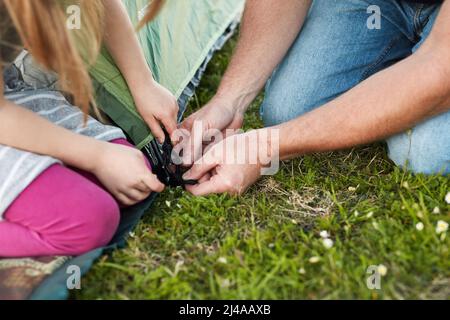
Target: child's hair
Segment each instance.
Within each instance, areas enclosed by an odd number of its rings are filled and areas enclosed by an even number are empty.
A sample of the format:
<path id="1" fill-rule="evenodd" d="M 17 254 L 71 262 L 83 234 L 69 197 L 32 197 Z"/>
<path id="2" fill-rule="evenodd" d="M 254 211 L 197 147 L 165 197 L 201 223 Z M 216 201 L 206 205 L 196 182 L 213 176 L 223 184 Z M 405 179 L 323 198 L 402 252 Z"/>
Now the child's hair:
<path id="1" fill-rule="evenodd" d="M 75 105 L 79 106 L 85 113 L 89 112 L 90 103 L 93 102 L 93 90 L 88 71 L 88 65 L 94 63 L 100 50 L 103 33 L 103 0 L 2 0 L 25 48 L 29 51 L 35 60 L 43 66 L 57 73 L 59 77 L 62 90 L 68 93 L 73 97 Z M 67 17 L 66 11 L 69 5 L 78 5 L 81 13 L 81 28 L 69 30 L 66 25 Z M 153 19 L 162 6 L 164 0 L 152 0 L 145 18 L 140 22 L 139 27 Z"/>
<path id="2" fill-rule="evenodd" d="M 147 11 L 146 15 L 140 22 L 137 27 L 137 30 L 141 29 L 148 22 L 153 20 L 162 8 L 165 2 L 165 0 L 149 0 L 151 1 L 151 3 Z"/>

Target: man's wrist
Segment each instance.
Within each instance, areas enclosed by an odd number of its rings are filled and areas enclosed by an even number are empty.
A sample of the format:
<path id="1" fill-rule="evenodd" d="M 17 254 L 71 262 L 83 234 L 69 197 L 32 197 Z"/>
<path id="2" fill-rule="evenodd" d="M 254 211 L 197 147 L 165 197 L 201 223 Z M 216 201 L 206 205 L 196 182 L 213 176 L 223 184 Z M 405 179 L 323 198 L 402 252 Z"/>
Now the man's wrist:
<path id="1" fill-rule="evenodd" d="M 244 114 L 254 99 L 256 95 L 248 92 L 242 91 L 234 91 L 230 89 L 226 88 L 219 88 L 216 94 L 212 100 L 215 101 L 217 105 L 221 105 L 227 107 L 234 112 L 238 112 Z"/>
<path id="2" fill-rule="evenodd" d="M 286 160 L 301 156 L 306 153 L 306 146 L 301 142 L 307 142 L 308 137 L 307 139 L 306 135 L 302 135 L 301 131 L 299 129 L 300 123 L 294 123 L 295 120 L 279 125 L 275 127 L 278 131 L 279 143 L 278 147 L 279 149 L 279 156 L 280 160 Z M 301 135 L 302 139 L 297 138 Z"/>

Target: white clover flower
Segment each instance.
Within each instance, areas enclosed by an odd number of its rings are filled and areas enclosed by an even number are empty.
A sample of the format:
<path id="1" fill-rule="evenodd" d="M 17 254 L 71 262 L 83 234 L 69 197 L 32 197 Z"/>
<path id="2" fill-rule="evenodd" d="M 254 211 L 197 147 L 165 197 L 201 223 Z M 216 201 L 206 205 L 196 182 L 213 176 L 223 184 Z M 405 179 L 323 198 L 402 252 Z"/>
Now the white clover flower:
<path id="1" fill-rule="evenodd" d="M 298 271 L 298 273 L 304 275 L 302 274 L 306 274 L 306 270 L 304 268 L 300 268 Z"/>
<path id="2" fill-rule="evenodd" d="M 436 229 L 436 233 L 438 234 L 445 233 L 448 229 L 449 224 L 446 222 L 442 220 L 440 220 L 437 222 Z"/>
<path id="3" fill-rule="evenodd" d="M 445 200 L 447 204 L 450 204 L 450 192 L 448 192 L 445 197 Z"/>
<path id="4" fill-rule="evenodd" d="M 169 208 L 171 207 L 171 202 L 169 201 L 165 201 L 166 206 Z"/>
<path id="5" fill-rule="evenodd" d="M 379 230 L 379 224 L 375 221 L 371 223 L 373 224 L 372 225 L 375 230 Z"/>
<path id="6" fill-rule="evenodd" d="M 225 289 L 230 287 L 231 285 L 231 281 L 228 279 L 224 279 L 220 281 L 220 285 L 222 289 L 223 288 Z"/>
<path id="7" fill-rule="evenodd" d="M 407 181 L 406 181 L 405 182 L 404 181 L 402 185 L 405 189 L 409 189 L 409 185 Z"/>
<path id="8" fill-rule="evenodd" d="M 348 186 L 348 191 L 353 192 L 354 192 L 358 189 L 356 187 L 350 186 L 349 188 Z"/>
<path id="9" fill-rule="evenodd" d="M 330 237 L 330 233 L 329 235 L 328 231 L 324 230 L 320 232 L 321 239 L 322 238 L 324 238 L 325 239 Z"/>
<path id="10" fill-rule="evenodd" d="M 356 210 L 355 209 L 354 216 L 357 217 L 359 216 L 359 212 Z"/>
<path id="11" fill-rule="evenodd" d="M 291 222 L 295 225 L 299 224 L 298 223 L 298 221 L 294 219 L 292 219 Z"/>
<path id="12" fill-rule="evenodd" d="M 424 224 L 421 222 L 420 222 L 415 225 L 417 226 L 415 226 L 418 231 L 422 231 L 424 228 Z"/>
<path id="13" fill-rule="evenodd" d="M 369 218 L 371 218 L 373 216 L 374 212 L 373 211 L 369 211 L 371 212 L 367 213 L 366 217 Z"/>
<path id="14" fill-rule="evenodd" d="M 382 264 L 380 264 L 377 269 L 378 274 L 382 276 L 385 276 L 386 275 L 388 270 L 386 266 Z"/>
<path id="15" fill-rule="evenodd" d="M 324 246 L 326 249 L 330 249 L 332 248 L 334 244 L 333 240 L 332 240 L 328 238 L 324 239 L 323 238 L 323 242 L 322 240 Z"/>
<path id="16" fill-rule="evenodd" d="M 433 214 L 440 214 L 440 212 L 441 212 L 439 207 L 435 207 L 433 210 Z"/>
<path id="17" fill-rule="evenodd" d="M 219 263 L 223 264 L 227 264 L 227 259 L 224 257 L 219 257 L 217 261 Z"/>
<path id="18" fill-rule="evenodd" d="M 314 264 L 319 262 L 320 261 L 320 257 L 314 256 L 309 259 L 309 263 Z"/>

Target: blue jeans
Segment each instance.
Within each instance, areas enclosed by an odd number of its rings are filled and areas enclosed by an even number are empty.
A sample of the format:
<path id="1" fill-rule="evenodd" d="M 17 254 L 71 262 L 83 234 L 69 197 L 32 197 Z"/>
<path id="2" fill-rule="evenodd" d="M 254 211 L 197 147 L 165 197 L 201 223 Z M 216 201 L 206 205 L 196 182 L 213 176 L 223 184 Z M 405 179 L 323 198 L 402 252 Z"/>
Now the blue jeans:
<path id="1" fill-rule="evenodd" d="M 279 124 L 300 116 L 332 100 L 355 86 L 375 73 L 392 65 L 414 53 L 429 35 L 441 5 L 413 4 L 398 0 L 314 0 L 304 27 L 284 60 L 275 71 L 266 88 L 266 97 L 261 109 L 262 118 L 267 126 Z M 419 173 L 450 173 L 450 111 L 422 123 L 406 132 L 387 139 L 389 157 L 398 165 Z M 367 21 L 371 14 L 367 13 L 367 8 L 371 5 L 377 5 L 381 10 L 381 29 L 371 29 L 367 28 Z"/>

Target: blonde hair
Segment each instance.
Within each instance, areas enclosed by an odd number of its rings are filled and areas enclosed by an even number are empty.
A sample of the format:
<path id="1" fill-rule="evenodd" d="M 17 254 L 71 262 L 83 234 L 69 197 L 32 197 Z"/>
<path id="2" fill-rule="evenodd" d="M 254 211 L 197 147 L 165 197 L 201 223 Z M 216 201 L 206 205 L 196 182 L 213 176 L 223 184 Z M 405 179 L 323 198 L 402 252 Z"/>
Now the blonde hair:
<path id="1" fill-rule="evenodd" d="M 144 18 L 140 21 L 137 27 L 137 30 L 139 30 L 143 27 L 149 22 L 153 20 L 155 18 L 162 8 L 165 2 L 165 0 L 151 0 L 151 3 Z"/>
<path id="2" fill-rule="evenodd" d="M 103 34 L 104 10 L 102 0 L 72 0 L 68 1 L 54 0 L 3 0 L 4 4 L 25 48 L 29 51 L 36 61 L 46 68 L 58 73 L 61 89 L 72 96 L 75 104 L 81 108 L 83 112 L 88 113 L 93 99 L 93 90 L 91 81 L 88 71 L 88 66 L 94 63 L 100 50 Z M 65 13 L 68 5 L 79 5 L 82 15 L 82 28 L 68 31 L 66 24 L 67 17 Z M 163 5 L 164 0 L 153 0 L 144 19 L 139 24 L 139 28 L 154 18 Z"/>

